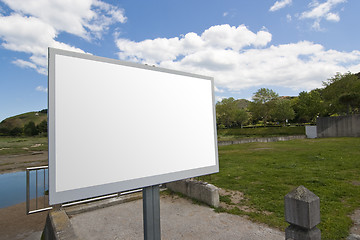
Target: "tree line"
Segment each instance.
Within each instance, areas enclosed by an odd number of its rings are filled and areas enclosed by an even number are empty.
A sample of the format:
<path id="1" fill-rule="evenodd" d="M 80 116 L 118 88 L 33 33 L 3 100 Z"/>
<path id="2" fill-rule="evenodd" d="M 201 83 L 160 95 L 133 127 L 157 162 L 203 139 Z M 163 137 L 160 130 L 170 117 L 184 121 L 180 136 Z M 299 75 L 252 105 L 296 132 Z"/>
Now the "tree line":
<path id="1" fill-rule="evenodd" d="M 216 118 L 218 127 L 222 128 L 241 127 L 249 124 L 254 125 L 258 124 L 267 125 L 285 125 L 288 123 L 315 123 L 317 117 L 335 116 L 353 114 L 358 114 L 360 111 L 360 73 L 354 74 L 349 72 L 344 74 L 337 73 L 335 76 L 323 82 L 323 88 L 314 89 L 308 92 L 304 91 L 299 93 L 297 97 L 280 97 L 277 93 L 270 89 L 266 88 L 260 88 L 253 96 L 251 101 L 243 99 L 225 98 L 216 103 Z"/>
<path id="2" fill-rule="evenodd" d="M 23 126 L 25 127 L 15 127 L 10 129 L 5 127 L 0 128 L 0 137 L 1 135 L 8 136 L 36 136 L 38 135 L 43 136 L 47 136 L 47 122 L 48 121 L 44 120 L 37 125 L 33 122 L 35 121 L 30 121 Z"/>

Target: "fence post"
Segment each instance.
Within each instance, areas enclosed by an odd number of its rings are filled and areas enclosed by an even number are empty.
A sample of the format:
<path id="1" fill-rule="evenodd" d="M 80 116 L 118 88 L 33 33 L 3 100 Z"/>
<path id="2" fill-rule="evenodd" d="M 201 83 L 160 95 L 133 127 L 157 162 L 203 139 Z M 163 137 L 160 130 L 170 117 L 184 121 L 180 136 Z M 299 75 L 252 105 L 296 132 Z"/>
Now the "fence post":
<path id="1" fill-rule="evenodd" d="M 285 233 L 285 240 L 321 240 L 321 231 L 316 227 L 320 222 L 320 198 L 303 186 L 299 186 L 291 192 L 286 195 L 284 199 L 285 203 L 285 220 L 291 225 L 286 228 Z"/>

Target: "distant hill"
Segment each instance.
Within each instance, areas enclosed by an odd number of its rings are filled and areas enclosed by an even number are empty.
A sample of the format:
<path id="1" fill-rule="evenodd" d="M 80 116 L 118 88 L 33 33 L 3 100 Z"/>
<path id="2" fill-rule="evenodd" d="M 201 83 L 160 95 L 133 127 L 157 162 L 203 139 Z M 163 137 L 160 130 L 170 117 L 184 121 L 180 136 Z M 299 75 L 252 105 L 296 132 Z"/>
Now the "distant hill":
<path id="1" fill-rule="evenodd" d="M 16 127 L 21 128 L 23 128 L 25 124 L 30 123 L 28 122 L 32 121 L 37 125 L 43 121 L 44 120 L 48 121 L 47 120 L 47 110 L 46 109 L 36 112 L 31 112 L 25 113 L 11 117 L 4 119 L 0 124 L 0 128 L 12 129 Z"/>

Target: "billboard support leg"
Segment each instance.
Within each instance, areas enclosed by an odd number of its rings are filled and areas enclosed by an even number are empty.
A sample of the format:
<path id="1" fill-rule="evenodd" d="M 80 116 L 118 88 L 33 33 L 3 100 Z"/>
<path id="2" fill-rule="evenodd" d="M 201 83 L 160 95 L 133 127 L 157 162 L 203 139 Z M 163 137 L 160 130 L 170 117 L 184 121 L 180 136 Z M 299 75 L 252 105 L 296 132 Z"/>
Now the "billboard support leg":
<path id="1" fill-rule="evenodd" d="M 144 240 L 160 240 L 161 238 L 160 223 L 160 201 L 159 186 L 151 186 L 143 188 L 143 216 L 144 236 Z"/>

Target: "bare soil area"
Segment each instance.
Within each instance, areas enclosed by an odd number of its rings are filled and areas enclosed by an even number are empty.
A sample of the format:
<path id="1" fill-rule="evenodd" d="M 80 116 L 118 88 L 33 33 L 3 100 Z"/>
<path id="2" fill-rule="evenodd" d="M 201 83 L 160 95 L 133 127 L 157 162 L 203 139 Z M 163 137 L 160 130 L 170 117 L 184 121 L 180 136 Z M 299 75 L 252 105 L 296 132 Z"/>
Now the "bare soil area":
<path id="1" fill-rule="evenodd" d="M 48 151 L 38 151 L 26 154 L 8 155 L 0 155 L 0 174 L 19 171 L 25 171 L 27 167 L 33 167 L 37 166 L 48 165 Z"/>
<path id="2" fill-rule="evenodd" d="M 48 211 L 29 215 L 26 215 L 26 203 L 21 203 L 9 207 L 0 209 L 0 240 L 5 240 L 12 239 L 16 240 L 25 239 L 27 240 L 40 239 L 43 228 L 44 228 L 47 214 Z"/>

